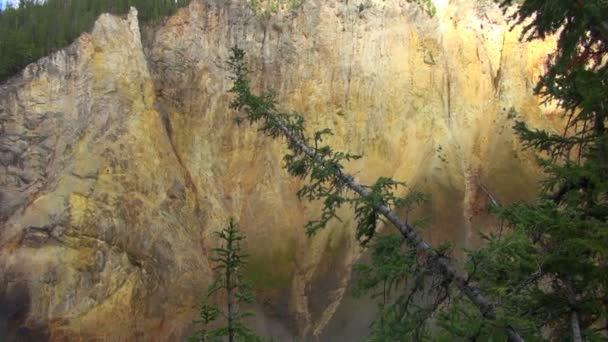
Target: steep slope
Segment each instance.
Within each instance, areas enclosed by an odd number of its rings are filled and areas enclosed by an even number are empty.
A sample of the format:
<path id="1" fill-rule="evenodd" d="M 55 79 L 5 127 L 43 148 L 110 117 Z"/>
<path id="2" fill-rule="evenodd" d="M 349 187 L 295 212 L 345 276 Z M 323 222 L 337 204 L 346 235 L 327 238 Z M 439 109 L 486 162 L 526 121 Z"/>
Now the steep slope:
<path id="1" fill-rule="evenodd" d="M 308 0 L 295 10 L 285 10 L 271 17 L 257 15 L 243 2 L 194 1 L 163 24 L 142 47 L 135 11 L 125 19 L 102 15 L 91 34 L 84 35 L 69 48 L 29 66 L 21 75 L 0 86 L 1 155 L 0 191 L 0 336 L 47 336 L 57 341 L 72 338 L 126 340 L 175 340 L 186 332 L 210 276 L 206 253 L 216 243 L 211 234 L 234 215 L 245 230 L 251 262 L 248 272 L 258 291 L 258 330 L 264 333 L 351 340 L 362 331 L 349 326 L 357 314 L 343 298 L 350 279 L 350 268 L 362 252 L 353 239 L 352 217 L 345 210 L 342 222 L 308 240 L 301 226 L 317 212 L 318 205 L 298 201 L 294 194 L 299 184 L 281 171 L 283 147 L 250 129 L 236 126 L 228 106 L 230 81 L 225 63 L 230 47 L 237 43 L 245 49 L 258 86 L 276 88 L 285 107 L 304 112 L 313 128 L 330 127 L 337 133 L 331 144 L 366 156 L 348 167 L 361 181 L 370 182 L 381 175 L 392 176 L 432 195 L 430 203 L 420 212 L 432 218 L 427 237 L 434 242 L 450 239 L 460 246 L 474 246 L 477 229 L 491 229 L 492 221 L 484 212 L 488 193 L 502 202 L 524 199 L 535 191 L 537 175 L 530 156 L 522 154 L 510 128 L 514 114 L 538 126 L 553 126 L 553 109 L 541 106 L 531 91 L 554 42 L 521 44 L 495 7 L 482 1 L 436 1 L 438 15 L 431 19 L 414 4 L 397 0 L 355 2 Z"/>
<path id="2" fill-rule="evenodd" d="M 56 340 L 79 338 L 85 339 L 110 337 L 114 340 L 129 340 L 134 336 L 174 336 L 175 323 L 183 314 L 183 303 L 196 302 L 197 290 L 208 280 L 209 270 L 198 235 L 198 212 L 196 196 L 189 185 L 187 173 L 179 164 L 158 113 L 154 110 L 154 92 L 141 45 L 136 11 L 125 20 L 105 15 L 100 17 L 91 34 L 83 36 L 69 48 L 28 67 L 22 76 L 1 87 L 2 148 L 2 217 L 0 279 L 0 335 L 10 337 L 15 335 L 35 340 L 46 334 Z M 181 317 L 182 324 L 191 318 Z"/>

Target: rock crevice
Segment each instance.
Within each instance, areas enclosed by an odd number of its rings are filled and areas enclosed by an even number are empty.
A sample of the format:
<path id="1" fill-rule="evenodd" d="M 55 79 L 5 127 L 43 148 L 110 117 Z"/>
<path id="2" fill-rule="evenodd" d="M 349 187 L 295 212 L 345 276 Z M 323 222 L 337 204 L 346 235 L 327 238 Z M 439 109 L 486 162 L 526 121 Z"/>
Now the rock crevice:
<path id="1" fill-rule="evenodd" d="M 508 125 L 511 110 L 535 126 L 555 125 L 544 115 L 547 110 L 532 93 L 529 86 L 543 70 L 544 61 L 554 42 L 520 43 L 492 5 L 481 11 L 467 0 L 444 2 L 433 19 L 413 3 L 398 0 L 368 1 L 363 9 L 353 2 L 307 0 L 299 7 L 261 18 L 243 1 L 194 0 L 157 28 L 149 28 L 149 39 L 142 42 L 134 9 L 125 19 L 102 14 L 91 33 L 84 34 L 69 47 L 41 60 L 0 86 L 0 309 L 0 333 L 0 337 L 104 340 L 176 340 L 187 334 L 211 275 L 207 252 L 216 245 L 212 234 L 234 216 L 247 236 L 245 247 L 251 255 L 249 270 L 260 304 L 254 325 L 261 334 L 281 339 L 356 340 L 365 333 L 375 305 L 368 301 L 357 302 L 348 295 L 351 268 L 363 253 L 354 241 L 352 213 L 344 209 L 342 220 L 308 240 L 301 226 L 318 212 L 319 204 L 300 202 L 294 194 L 301 184 L 282 169 L 285 147 L 233 122 L 234 113 L 228 109 L 230 81 L 226 60 L 235 43 L 247 51 L 255 88 L 276 88 L 282 107 L 304 112 L 311 129 L 330 127 L 336 134 L 329 141 L 335 148 L 365 155 L 347 167 L 363 183 L 372 183 L 378 176 L 392 176 L 429 195 L 433 199 L 418 212 L 433 218 L 426 237 L 434 243 L 450 239 L 457 246 L 475 246 L 477 229 L 492 229 L 494 222 L 481 208 L 487 199 L 475 180 L 483 175 L 483 183 L 501 201 L 522 200 L 533 193 L 538 175 L 531 157 L 523 153 Z"/>

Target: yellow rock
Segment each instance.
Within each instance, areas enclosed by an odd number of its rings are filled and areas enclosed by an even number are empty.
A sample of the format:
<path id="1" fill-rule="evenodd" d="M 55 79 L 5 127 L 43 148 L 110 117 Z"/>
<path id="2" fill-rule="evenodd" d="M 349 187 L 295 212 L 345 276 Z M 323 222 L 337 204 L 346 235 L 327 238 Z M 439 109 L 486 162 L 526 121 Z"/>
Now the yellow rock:
<path id="1" fill-rule="evenodd" d="M 473 1 L 436 1 L 437 15 L 431 18 L 413 3 L 399 0 L 370 1 L 362 8 L 354 2 L 308 0 L 295 10 L 284 8 L 271 16 L 254 15 L 244 1 L 223 2 L 195 0 L 156 29 L 150 41 L 141 42 L 135 11 L 125 19 L 102 14 L 91 33 L 82 35 L 73 45 L 27 67 L 21 76 L 0 86 L 0 146 L 10 146 L 0 163 L 0 306 L 11 307 L 14 320 L 1 335 L 12 337 L 18 329 L 32 339 L 71 340 L 178 340 L 187 334 L 211 275 L 208 256 L 217 242 L 212 235 L 234 216 L 247 236 L 246 247 L 252 258 L 248 272 L 264 305 L 257 308 L 256 329 L 279 339 L 332 340 L 334 335 L 350 341 L 366 331 L 365 324 L 341 326 L 339 322 L 356 322 L 347 293 L 351 268 L 362 252 L 355 241 L 352 210 L 343 209 L 341 220 L 309 240 L 302 226 L 319 212 L 319 203 L 300 202 L 294 194 L 301 184 L 282 169 L 285 146 L 261 135 L 255 128 L 234 124 L 235 113 L 228 108 L 230 80 L 225 62 L 234 43 L 245 49 L 256 88 L 276 88 L 282 107 L 303 112 L 312 130 L 329 127 L 337 134 L 327 141 L 338 149 L 364 154 L 364 159 L 348 163 L 348 171 L 365 184 L 389 175 L 429 194 L 432 200 L 416 213 L 432 218 L 425 235 L 434 244 L 448 239 L 461 248 L 478 245 L 477 230 L 493 230 L 494 220 L 484 210 L 488 201 L 485 189 L 502 203 L 532 197 L 540 175 L 531 156 L 523 152 L 511 128 L 515 116 L 537 127 L 559 127 L 559 110 L 541 104 L 532 91 L 555 41 L 521 43 L 494 5 L 480 6 Z M 360 308 L 373 307 L 370 303 L 356 303 Z"/>

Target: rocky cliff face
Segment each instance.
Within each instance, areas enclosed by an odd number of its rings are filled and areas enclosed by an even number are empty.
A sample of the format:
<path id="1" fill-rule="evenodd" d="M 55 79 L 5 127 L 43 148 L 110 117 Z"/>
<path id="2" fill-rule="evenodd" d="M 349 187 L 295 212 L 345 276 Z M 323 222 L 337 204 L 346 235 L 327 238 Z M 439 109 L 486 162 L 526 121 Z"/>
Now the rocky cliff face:
<path id="1" fill-rule="evenodd" d="M 371 1 L 306 0 L 300 8 L 284 10 L 270 17 L 254 14 L 243 1 L 195 0 L 155 30 L 142 44 L 135 11 L 124 18 L 102 15 L 90 34 L 85 34 L 71 46 L 37 62 L 0 87 L 0 337 L 63 340 L 177 340 L 187 333 L 197 308 L 197 300 L 211 280 L 208 252 L 216 243 L 212 234 L 234 216 L 248 237 L 246 249 L 252 254 L 248 274 L 258 290 L 257 327 L 262 334 L 305 339 L 347 337 L 364 315 L 348 308 L 353 304 L 346 291 L 351 266 L 362 252 L 353 239 L 353 217 L 345 210 L 343 220 L 309 240 L 301 227 L 317 212 L 318 204 L 299 202 L 294 194 L 300 184 L 281 169 L 283 146 L 232 122 L 235 114 L 228 109 L 230 79 L 225 63 L 230 47 L 237 43 L 246 50 L 257 87 L 275 87 L 285 107 L 304 112 L 312 128 L 329 127 L 337 133 L 331 142 L 335 147 L 366 155 L 348 167 L 364 183 L 383 175 L 392 176 L 432 196 L 420 213 L 432 217 L 426 236 L 433 242 L 449 239 L 459 246 L 476 245 L 476 231 L 491 229 L 492 221 L 484 212 L 488 194 L 503 202 L 526 198 L 535 192 L 537 175 L 531 157 L 521 152 L 511 129 L 513 115 L 541 127 L 553 126 L 554 109 L 541 106 L 531 92 L 554 42 L 518 43 L 518 32 L 510 32 L 499 10 L 483 1 L 435 0 L 439 13 L 431 19 L 414 4 L 401 0 Z"/>

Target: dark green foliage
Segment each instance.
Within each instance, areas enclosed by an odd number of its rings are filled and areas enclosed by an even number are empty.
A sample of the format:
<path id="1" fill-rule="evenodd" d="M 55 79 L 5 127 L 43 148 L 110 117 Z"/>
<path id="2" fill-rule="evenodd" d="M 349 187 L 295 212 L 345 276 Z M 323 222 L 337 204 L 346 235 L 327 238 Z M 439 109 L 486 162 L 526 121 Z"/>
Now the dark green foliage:
<path id="1" fill-rule="evenodd" d="M 260 339 L 244 324 L 244 318 L 251 316 L 251 313 L 242 311 L 238 305 L 252 303 L 254 299 L 250 285 L 243 276 L 243 269 L 246 265 L 247 255 L 241 250 L 241 243 L 245 238 L 240 232 L 239 228 L 231 218 L 228 226 L 216 233 L 221 242 L 221 246 L 213 249 L 214 256 L 209 259 L 216 264 L 213 268 L 216 274 L 214 281 L 210 286 L 207 292 L 206 298 L 202 301 L 198 319 L 193 322 L 198 328 L 188 341 L 221 341 L 223 337 L 227 337 L 230 342 L 237 341 L 256 341 Z M 225 310 L 221 310 L 214 306 L 209 304 L 209 298 L 219 294 L 226 298 Z M 225 323 L 210 330 L 209 325 L 217 321 L 221 314 Z"/>
<path id="2" fill-rule="evenodd" d="M 406 211 L 406 223 L 410 212 L 418 205 L 425 201 L 425 196 L 421 193 L 413 190 L 403 197 L 397 197 L 394 193 L 398 187 L 404 187 L 406 183 L 394 181 L 393 179 L 385 177 L 380 177 L 369 189 L 369 194 L 353 202 L 357 223 L 356 236 L 359 242 L 364 246 L 373 238 L 381 216 L 375 208 L 382 204 L 393 210 L 398 208 Z"/>
<path id="3" fill-rule="evenodd" d="M 139 13 L 139 17 L 142 22 L 149 22 L 160 19 L 172 13 L 177 9 L 187 4 L 190 0 L 47 0 L 39 4 L 34 0 L 21 0 L 19 8 L 8 8 L 0 12 L 0 82 L 15 74 L 28 64 L 50 53 L 68 45 L 82 33 L 91 29 L 94 22 L 100 14 L 106 12 L 118 14 L 125 14 L 131 6 L 137 7 Z"/>
<path id="4" fill-rule="evenodd" d="M 434 276 L 432 271 L 421 259 L 416 251 L 406 246 L 402 237 L 398 235 L 380 235 L 374 238 L 370 245 L 371 253 L 371 260 L 369 264 L 358 264 L 354 267 L 355 277 L 355 295 L 359 296 L 367 294 L 378 300 L 379 316 L 372 322 L 370 341 L 419 341 L 430 336 L 427 322 L 448 297 L 449 282 L 440 280 L 444 278 Z"/>
<path id="5" fill-rule="evenodd" d="M 392 194 L 400 183 L 382 177 L 372 187 L 364 187 L 343 171 L 342 161 L 359 157 L 334 151 L 330 146 L 319 144 L 332 131 L 322 130 L 307 139 L 302 116 L 276 110 L 274 93 L 267 91 L 260 96 L 251 94 L 242 52 L 236 48 L 231 63 L 236 73 L 233 91 L 237 96 L 232 105 L 235 110 L 244 109 L 250 122 L 261 122 L 263 132 L 274 138 L 286 137 L 291 153 L 285 157 L 287 170 L 293 175 L 309 180 L 298 194 L 301 198 L 324 201 L 321 218 L 308 224 L 307 231 L 312 234 L 336 217 L 336 210 L 346 203 L 353 205 L 357 219 L 357 236 L 362 245 L 371 245 L 371 264 L 358 266 L 358 290 L 382 297 L 379 316 L 373 325 L 372 340 L 521 340 L 520 333 L 528 340 L 601 340 L 607 337 L 608 237 L 608 136 L 606 132 L 608 100 L 608 3 L 602 0 L 577 1 L 567 0 L 525 0 L 514 16 L 515 24 L 524 25 L 524 39 L 535 39 L 559 33 L 558 51 L 550 60 L 549 70 L 536 89 L 537 93 L 561 105 L 565 112 L 566 129 L 562 133 L 527 128 L 525 123 L 517 122 L 514 127 L 527 149 L 535 149 L 546 172 L 544 191 L 536 201 L 493 208 L 506 225 L 497 233 L 484 236 L 487 246 L 468 253 L 466 278 L 446 265 L 448 247 L 432 249 L 394 215 L 393 210 L 408 203 Z M 401 231 L 401 237 L 375 236 L 380 217 L 385 217 Z M 402 237 L 408 246 L 402 246 Z"/>
<path id="6" fill-rule="evenodd" d="M 527 339 L 574 340 L 606 340 L 608 332 L 606 299 L 608 295 L 608 135 L 606 131 L 608 103 L 608 5 L 607 1 L 526 0 L 514 16 L 515 22 L 524 26 L 523 38 L 531 40 L 559 34 L 558 50 L 550 61 L 548 72 L 539 83 L 535 91 L 546 99 L 559 103 L 564 110 L 565 129 L 561 133 L 530 128 L 524 122 L 516 122 L 514 127 L 525 147 L 538 152 L 540 164 L 545 170 L 544 188 L 538 199 L 530 203 L 519 203 L 494 209 L 506 225 L 501 234 L 487 235 L 488 246 L 471 254 L 467 266 L 474 279 L 501 304 L 499 314 L 526 334 Z M 480 325 L 473 308 L 460 305 L 458 309 L 444 316 L 444 328 L 466 327 L 461 333 L 466 334 L 476 330 L 483 336 L 490 333 Z"/>
<path id="7" fill-rule="evenodd" d="M 521 233 L 499 236 L 494 234 L 484 235 L 487 246 L 477 251 L 469 252 L 469 261 L 466 266 L 471 278 L 477 282 L 487 295 L 495 299 L 498 308 L 497 320 L 492 322 L 482 319 L 475 307 L 473 307 L 460 296 L 453 298 L 449 307 L 438 315 L 438 322 L 441 328 L 440 336 L 456 336 L 462 339 L 485 340 L 492 338 L 498 340 L 505 340 L 502 326 L 508 324 L 514 327 L 525 336 L 527 342 L 539 339 L 539 333 L 534 322 L 529 319 L 526 305 L 530 305 L 525 294 L 529 291 L 531 286 L 535 286 L 542 275 L 543 259 L 540 251 L 526 243 L 527 236 Z"/>
<path id="8" fill-rule="evenodd" d="M 311 138 L 306 136 L 303 117 L 296 113 L 281 112 L 276 108 L 275 95 L 271 90 L 258 95 L 252 93 L 243 51 L 234 47 L 229 63 L 234 73 L 232 93 L 236 95 L 231 105 L 233 109 L 244 112 L 246 116 L 237 118 L 237 123 L 247 119 L 250 123 L 257 123 L 261 132 L 273 138 L 286 138 L 289 151 L 285 157 L 286 168 L 291 175 L 307 180 L 297 195 L 302 199 L 323 201 L 322 217 L 307 224 L 306 230 L 310 235 L 325 227 L 333 218 L 338 219 L 337 210 L 344 204 L 349 204 L 354 208 L 357 221 L 357 238 L 363 247 L 372 241 L 372 265 L 359 267 L 359 291 L 373 291 L 382 287 L 383 299 L 380 318 L 373 323 L 373 338 L 380 341 L 396 340 L 419 340 L 428 335 L 428 321 L 434 319 L 437 311 L 446 309 L 444 303 L 448 298 L 453 287 L 464 294 L 483 315 L 478 314 L 481 320 L 497 320 L 494 307 L 466 277 L 452 265 L 448 255 L 450 251 L 449 243 L 434 249 L 421 238 L 409 222 L 409 213 L 425 199 L 420 193 L 412 192 L 402 198 L 394 194 L 396 188 L 405 184 L 381 176 L 373 186 L 365 186 L 356 182 L 352 176 L 344 172 L 343 162 L 361 158 L 357 155 L 334 151 L 330 146 L 322 144 L 325 137 L 332 135 L 331 130 L 325 129 L 313 133 Z M 400 237 L 376 237 L 377 225 L 383 220 L 389 222 L 401 233 Z M 507 322 L 499 321 L 491 325 L 514 340 L 522 340 Z M 405 212 L 405 221 L 396 214 L 396 210 Z M 396 297 L 388 301 L 393 292 L 400 292 Z M 402 240 L 407 247 L 401 247 Z"/>
<path id="9" fill-rule="evenodd" d="M 373 186 L 367 187 L 368 193 L 364 196 L 352 196 L 346 184 L 350 177 L 343 172 L 343 162 L 361 159 L 360 155 L 337 151 L 323 143 L 325 138 L 334 134 L 330 129 L 324 129 L 314 132 L 312 138 L 306 138 L 303 116 L 297 113 L 284 113 L 277 110 L 275 102 L 275 94 L 271 91 L 266 91 L 259 96 L 251 94 L 247 68 L 243 62 L 244 52 L 236 47 L 228 63 L 234 72 L 234 84 L 231 91 L 238 96 L 231 102 L 231 108 L 238 110 L 246 108 L 247 118 L 251 124 L 261 121 L 260 131 L 273 138 L 287 137 L 290 150 L 284 157 L 287 171 L 293 176 L 309 180 L 297 193 L 299 199 L 314 200 L 323 200 L 324 207 L 320 218 L 307 223 L 306 230 L 310 236 L 325 226 L 333 219 L 339 219 L 335 211 L 346 203 L 353 205 L 358 220 L 357 237 L 363 246 L 373 237 L 379 218 L 376 207 L 383 204 L 390 209 L 403 208 L 408 212 L 416 205 L 424 201 L 424 196 L 418 192 L 411 192 L 406 196 L 401 198 L 394 195 L 393 191 L 406 184 L 381 176 Z M 292 138 L 300 140 L 299 146 Z M 241 122 L 243 118 L 238 117 L 236 122 Z"/>
<path id="10" fill-rule="evenodd" d="M 360 156 L 348 153 L 334 151 L 329 145 L 322 145 L 324 137 L 332 135 L 331 130 L 327 129 L 315 132 L 312 139 L 306 138 L 304 130 L 304 119 L 299 113 L 285 113 L 278 111 L 275 105 L 275 94 L 271 91 L 266 91 L 259 96 L 253 95 L 250 90 L 248 71 L 243 61 L 244 52 L 237 48 L 233 48 L 233 54 L 230 59 L 229 63 L 234 73 L 233 79 L 235 83 L 231 91 L 237 95 L 231 104 L 231 108 L 240 110 L 246 107 L 247 111 L 247 119 L 251 123 L 261 122 L 261 131 L 270 137 L 277 138 L 287 134 L 304 142 L 308 146 L 299 146 L 290 141 L 290 152 L 284 156 L 287 171 L 293 176 L 310 180 L 296 193 L 300 199 L 317 200 L 324 199 L 324 208 L 320 218 L 307 223 L 306 228 L 307 233 L 311 235 L 327 225 L 330 220 L 337 217 L 336 212 L 344 203 L 352 201 L 347 197 L 344 179 L 335 176 L 342 173 L 342 162 L 359 159 Z M 303 149 L 309 149 L 309 152 L 315 154 L 318 158 L 310 158 Z M 238 122 L 243 120 L 239 117 Z"/>
<path id="11" fill-rule="evenodd" d="M 208 328 L 208 326 L 218 319 L 220 313 L 218 308 L 214 306 L 209 304 L 206 299 L 201 301 L 199 312 L 199 318 L 193 321 L 194 324 L 197 329 L 194 332 L 186 341 L 191 342 L 206 342 L 213 341 L 219 338 L 218 334 L 213 330 Z"/>

